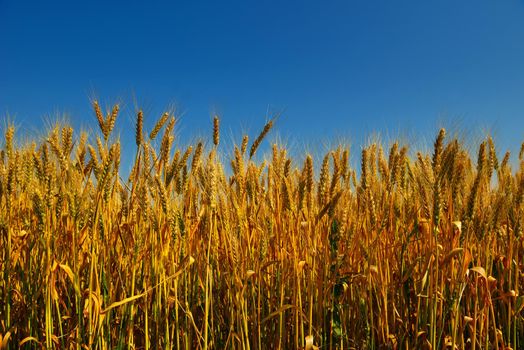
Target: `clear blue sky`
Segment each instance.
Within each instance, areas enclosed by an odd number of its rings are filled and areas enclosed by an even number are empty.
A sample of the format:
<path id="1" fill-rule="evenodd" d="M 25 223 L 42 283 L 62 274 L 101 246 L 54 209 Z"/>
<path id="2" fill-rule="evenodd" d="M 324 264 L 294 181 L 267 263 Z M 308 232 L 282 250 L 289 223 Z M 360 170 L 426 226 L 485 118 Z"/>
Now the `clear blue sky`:
<path id="1" fill-rule="evenodd" d="M 181 139 L 210 134 L 212 112 L 218 112 L 222 119 L 223 138 L 239 140 L 243 131 L 255 136 L 266 121 L 268 111 L 283 112 L 275 127 L 282 140 L 300 148 L 312 141 L 316 145 L 347 137 L 357 149 L 371 133 L 386 137 L 401 135 L 408 140 L 419 136 L 431 143 L 440 125 L 454 128 L 466 134 L 493 133 L 502 153 L 507 148 L 517 150 L 524 139 L 524 1 L 287 1 L 175 1 L 171 2 L 55 1 L 38 2 L 0 0 L 0 114 L 11 117 L 23 131 L 39 130 L 45 120 L 65 112 L 75 126 L 97 126 L 90 105 L 90 98 L 99 98 L 104 106 L 121 101 L 124 110 L 118 125 L 124 144 L 131 144 L 135 103 L 144 108 L 149 125 L 170 105 L 176 104 L 182 116 L 177 127 Z"/>

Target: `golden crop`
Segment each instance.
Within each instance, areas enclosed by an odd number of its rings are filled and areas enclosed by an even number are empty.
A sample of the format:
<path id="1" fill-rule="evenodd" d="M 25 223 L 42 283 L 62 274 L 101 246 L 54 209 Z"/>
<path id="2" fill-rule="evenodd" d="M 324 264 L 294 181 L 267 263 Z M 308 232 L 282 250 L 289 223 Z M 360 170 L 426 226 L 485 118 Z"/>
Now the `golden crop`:
<path id="1" fill-rule="evenodd" d="M 225 168 L 219 142 L 219 117 L 213 119 L 212 142 L 178 150 L 174 136 L 175 116 L 165 112 L 148 135 L 143 129 L 144 113 L 138 112 L 136 123 L 136 158 L 128 178 L 123 178 L 120 169 L 120 145 L 111 135 L 119 110 L 118 104 L 105 115 L 96 101 L 93 105 L 100 129 L 99 135 L 75 135 L 69 126 L 55 126 L 44 139 L 17 146 L 14 126 L 7 127 L 0 162 L 0 348 L 125 349 L 316 349 L 524 349 L 524 148 L 520 151 L 518 169 L 511 169 L 508 152 L 500 162 L 491 137 L 482 142 L 474 159 L 457 139 L 447 138 L 443 129 L 438 133 L 432 154 L 417 153 L 396 142 L 386 150 L 375 142 L 362 150 L 359 172 L 350 166 L 350 150 L 340 147 L 327 152 L 319 165 L 308 154 L 301 165 L 287 155 L 286 149 L 274 144 L 268 161 L 255 161 L 255 153 L 274 124 L 271 119 L 250 146 L 247 135 L 231 152 L 230 164 Z"/>

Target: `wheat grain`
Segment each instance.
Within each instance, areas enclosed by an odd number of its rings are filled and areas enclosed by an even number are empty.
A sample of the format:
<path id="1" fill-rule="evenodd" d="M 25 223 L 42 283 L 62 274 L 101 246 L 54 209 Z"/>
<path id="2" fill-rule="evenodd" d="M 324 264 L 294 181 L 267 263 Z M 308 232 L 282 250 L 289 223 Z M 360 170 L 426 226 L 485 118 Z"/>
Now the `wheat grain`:
<path id="1" fill-rule="evenodd" d="M 213 121 L 213 142 L 215 146 L 218 146 L 219 142 L 219 119 L 217 115 L 215 115 Z"/>
<path id="2" fill-rule="evenodd" d="M 252 145 L 250 151 L 249 156 L 250 160 L 254 155 L 260 144 L 264 138 L 269 132 L 271 129 L 273 125 L 273 120 L 269 120 L 271 121 L 267 122 L 262 131 L 255 140 Z"/>

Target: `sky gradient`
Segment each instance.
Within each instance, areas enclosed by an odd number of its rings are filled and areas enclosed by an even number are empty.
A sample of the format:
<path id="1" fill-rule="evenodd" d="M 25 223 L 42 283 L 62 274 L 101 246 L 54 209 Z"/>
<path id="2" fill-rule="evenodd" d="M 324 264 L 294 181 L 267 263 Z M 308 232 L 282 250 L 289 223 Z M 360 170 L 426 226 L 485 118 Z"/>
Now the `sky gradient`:
<path id="1" fill-rule="evenodd" d="M 113 2 L 91 1 L 78 4 L 73 1 L 32 2 L 0 0 L 0 116 L 14 120 L 21 133 L 38 133 L 48 120 L 64 114 L 75 127 L 97 126 L 89 101 L 97 97 L 104 107 L 119 101 L 123 107 L 117 126 L 124 145 L 132 146 L 134 116 L 138 107 L 145 109 L 147 125 L 151 125 L 165 109 L 175 105 L 180 116 L 177 129 L 182 144 L 200 136 L 210 137 L 212 113 L 218 113 L 222 121 L 222 139 L 240 141 L 243 131 L 255 137 L 271 113 L 280 113 L 273 135 L 293 147 L 314 151 L 342 139 L 349 141 L 357 149 L 374 134 L 386 139 L 400 137 L 408 142 L 424 140 L 430 145 L 439 128 L 444 126 L 470 139 L 492 132 L 501 153 L 508 149 L 517 151 L 524 138 L 524 1 L 440 1 L 431 3 L 419 1 L 241 1 Z"/>

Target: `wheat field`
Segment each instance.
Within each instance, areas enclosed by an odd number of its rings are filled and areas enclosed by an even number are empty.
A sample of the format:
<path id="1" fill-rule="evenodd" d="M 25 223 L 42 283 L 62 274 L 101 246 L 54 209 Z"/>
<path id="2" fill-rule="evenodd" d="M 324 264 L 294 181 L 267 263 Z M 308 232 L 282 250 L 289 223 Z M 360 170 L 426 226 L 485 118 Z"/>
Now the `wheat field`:
<path id="1" fill-rule="evenodd" d="M 350 155 L 348 147 L 332 148 L 316 165 L 312 155 L 304 154 L 302 159 L 291 159 L 286 149 L 275 143 L 265 157 L 256 153 L 275 123 L 271 118 L 256 138 L 243 137 L 233 149 L 221 149 L 219 117 L 215 117 L 208 139 L 183 149 L 177 146 L 174 115 L 165 112 L 151 130 L 144 130 L 144 112 L 137 112 L 132 170 L 126 175 L 120 170 L 121 146 L 112 132 L 119 112 L 118 104 L 105 112 L 95 100 L 93 107 L 99 129 L 89 135 L 75 132 L 69 125 L 57 125 L 43 138 L 19 144 L 15 127 L 6 127 L 0 161 L 0 349 L 504 349 L 524 349 L 524 143 L 516 163 L 510 161 L 509 152 L 500 157 L 491 138 L 482 139 L 478 149 L 470 153 L 461 141 L 438 130 L 431 153 L 417 151 L 397 142 L 387 145 L 371 143 Z M 350 158 L 361 164 L 353 169 Z"/>

